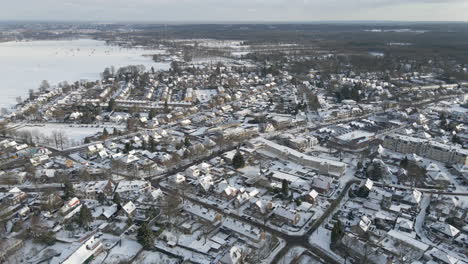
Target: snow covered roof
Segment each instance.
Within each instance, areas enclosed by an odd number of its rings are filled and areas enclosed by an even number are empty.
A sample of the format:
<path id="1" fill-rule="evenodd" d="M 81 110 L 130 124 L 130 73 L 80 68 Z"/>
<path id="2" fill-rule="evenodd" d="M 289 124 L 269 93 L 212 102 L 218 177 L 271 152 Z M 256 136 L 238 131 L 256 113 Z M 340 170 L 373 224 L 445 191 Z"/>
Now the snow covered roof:
<path id="1" fill-rule="evenodd" d="M 369 191 L 372 190 L 374 183 L 372 180 L 368 179 L 367 179 L 364 185 Z"/>
<path id="2" fill-rule="evenodd" d="M 429 255 L 443 262 L 444 263 L 450 264 L 454 264 L 458 263 L 459 259 L 450 255 L 443 251 L 438 248 L 434 248 L 436 247 L 433 248 L 427 252 L 427 255 Z"/>
<path id="3" fill-rule="evenodd" d="M 315 189 L 311 189 L 313 190 L 309 192 L 309 196 L 314 199 L 316 199 L 316 196 L 317 198 L 319 194 Z"/>
<path id="4" fill-rule="evenodd" d="M 126 203 L 122 208 L 126 213 L 130 215 L 131 214 L 136 210 L 136 208 L 135 204 L 131 201 L 130 201 Z"/>
<path id="5" fill-rule="evenodd" d="M 359 222 L 359 224 L 358 224 L 361 229 L 365 232 L 367 232 L 367 231 L 372 223 L 372 221 L 365 215 L 363 216 L 362 216 Z"/>
<path id="6" fill-rule="evenodd" d="M 433 229 L 438 230 L 438 231 L 447 235 L 451 237 L 454 237 L 458 235 L 460 231 L 456 228 L 448 223 L 437 222 L 431 225 L 432 230 Z"/>
<path id="7" fill-rule="evenodd" d="M 9 193 L 21 193 L 22 191 L 17 187 L 12 188 L 10 191 L 9 189 Z"/>
<path id="8" fill-rule="evenodd" d="M 275 208 L 274 213 L 276 215 L 280 216 L 289 220 L 294 221 L 296 218 L 297 214 L 296 212 L 289 209 L 287 209 L 279 206 Z"/>
<path id="9" fill-rule="evenodd" d="M 200 179 L 199 182 L 202 187 L 205 191 L 209 191 L 209 190 L 214 183 L 211 175 L 206 175 L 206 176 Z"/>
<path id="10" fill-rule="evenodd" d="M 404 200 L 411 203 L 415 204 L 419 204 L 421 200 L 422 196 L 422 192 L 418 190 L 415 189 L 409 194 L 404 197 Z"/>
<path id="11" fill-rule="evenodd" d="M 93 236 L 89 239 L 83 244 L 64 261 L 61 263 L 66 264 L 72 264 L 83 263 L 88 259 L 102 247 L 102 245 L 101 241 Z"/>
<path id="12" fill-rule="evenodd" d="M 115 204 L 112 204 L 114 205 L 104 207 L 103 210 L 102 215 L 106 217 L 108 219 L 117 212 L 118 208 L 119 207 Z"/>
<path id="13" fill-rule="evenodd" d="M 429 247 L 430 246 L 418 240 L 412 238 L 408 236 L 401 232 L 395 230 L 391 230 L 386 234 L 389 236 L 393 238 L 394 239 L 405 242 L 406 244 L 414 247 L 422 251 L 426 251 Z"/>
<path id="14" fill-rule="evenodd" d="M 430 163 L 426 168 L 427 171 L 438 171 L 436 172 L 440 171 L 440 169 L 438 165 L 434 163 Z"/>

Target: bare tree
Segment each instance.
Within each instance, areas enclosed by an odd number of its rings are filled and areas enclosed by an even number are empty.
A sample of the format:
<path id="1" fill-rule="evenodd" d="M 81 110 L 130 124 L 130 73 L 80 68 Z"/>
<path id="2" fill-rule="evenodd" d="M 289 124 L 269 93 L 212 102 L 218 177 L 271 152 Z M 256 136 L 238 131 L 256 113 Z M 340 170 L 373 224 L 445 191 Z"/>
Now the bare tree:
<path id="1" fill-rule="evenodd" d="M 43 80 L 40 85 L 39 87 L 39 91 L 43 93 L 44 92 L 50 88 L 50 85 L 47 80 Z"/>
<path id="2" fill-rule="evenodd" d="M 66 142 L 66 137 L 64 131 L 60 130 L 56 130 L 52 132 L 52 136 L 55 143 L 56 148 L 58 148 L 60 147 L 62 151 L 63 149 L 63 145 L 65 140 Z"/>

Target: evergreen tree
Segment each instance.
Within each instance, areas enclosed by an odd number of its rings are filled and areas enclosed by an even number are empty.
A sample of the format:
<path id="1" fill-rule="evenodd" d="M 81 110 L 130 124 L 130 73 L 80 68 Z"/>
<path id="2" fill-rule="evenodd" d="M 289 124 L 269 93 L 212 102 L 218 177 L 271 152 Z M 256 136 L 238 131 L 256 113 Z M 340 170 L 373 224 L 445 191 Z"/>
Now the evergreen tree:
<path id="1" fill-rule="evenodd" d="M 106 128 L 104 128 L 103 133 L 103 137 L 106 138 L 110 135 L 109 134 Z"/>
<path id="2" fill-rule="evenodd" d="M 191 145 L 191 143 L 188 137 L 185 137 L 184 142 L 185 147 L 190 147 Z"/>
<path id="3" fill-rule="evenodd" d="M 147 223 L 143 223 L 139 229 L 138 228 L 137 238 L 138 242 L 146 249 L 151 249 L 153 246 L 154 241 L 152 232 L 150 228 Z"/>
<path id="4" fill-rule="evenodd" d="M 119 194 L 117 193 L 116 192 L 113 198 L 113 202 L 119 205 L 121 204 L 121 199 Z"/>
<path id="5" fill-rule="evenodd" d="M 405 168 L 409 165 L 409 161 L 406 155 L 402 161 L 401 159 L 400 166 L 401 167 Z"/>
<path id="6" fill-rule="evenodd" d="M 128 153 L 134 148 L 132 146 L 128 141 L 125 145 L 124 153 Z"/>
<path id="7" fill-rule="evenodd" d="M 168 105 L 168 101 L 166 100 L 164 104 L 164 112 L 166 113 L 170 113 L 169 106 Z"/>
<path id="8" fill-rule="evenodd" d="M 97 199 L 98 201 L 101 205 L 105 203 L 106 199 L 106 197 L 104 193 L 103 192 L 99 192 L 97 196 Z"/>
<path id="9" fill-rule="evenodd" d="M 237 151 L 233 158 L 232 164 L 235 169 L 243 168 L 245 165 L 244 157 L 243 156 L 240 151 Z"/>
<path id="10" fill-rule="evenodd" d="M 80 226 L 83 227 L 88 227 L 89 223 L 92 221 L 92 217 L 91 212 L 87 206 L 83 204 L 79 212 L 77 221 Z"/>
<path id="11" fill-rule="evenodd" d="M 340 220 L 338 220 L 333 227 L 332 231 L 331 232 L 331 246 L 333 247 L 337 245 L 341 240 L 344 235 L 344 229 L 342 224 Z"/>
<path id="12" fill-rule="evenodd" d="M 34 238 L 34 242 L 44 244 L 50 246 L 54 244 L 55 244 L 56 239 L 55 237 L 55 233 L 51 231 L 44 231 L 46 232 L 41 232 Z"/>
<path id="13" fill-rule="evenodd" d="M 133 224 L 133 220 L 132 217 L 128 217 L 126 222 L 127 226 L 131 226 Z"/>
<path id="14" fill-rule="evenodd" d="M 149 112 L 148 116 L 148 120 L 152 120 L 156 115 L 156 109 L 154 109 L 152 108 Z"/>
<path id="15" fill-rule="evenodd" d="M 113 135 L 115 136 L 119 135 L 119 133 L 118 129 L 114 127 L 113 131 Z"/>
<path id="16" fill-rule="evenodd" d="M 64 191 L 65 199 L 67 200 L 73 198 L 75 195 L 74 189 L 72 183 L 70 181 L 66 181 L 64 184 Z"/>
<path id="17" fill-rule="evenodd" d="M 113 99 L 112 97 L 109 101 L 107 109 L 108 112 L 111 112 L 115 110 L 116 104 L 114 97 Z"/>
<path id="18" fill-rule="evenodd" d="M 282 192 L 285 197 L 289 196 L 289 185 L 287 180 L 285 179 L 283 179 L 282 182 Z"/>
<path id="19" fill-rule="evenodd" d="M 155 152 L 156 150 L 156 143 L 153 137 L 151 136 L 149 140 L 150 146 L 150 150 L 151 152 Z"/>
<path id="20" fill-rule="evenodd" d="M 361 170 L 363 167 L 363 165 L 361 161 L 358 161 L 357 166 L 357 170 Z"/>
<path id="21" fill-rule="evenodd" d="M 357 194 L 355 195 L 361 198 L 367 198 L 369 194 L 369 189 L 363 185 L 364 186 L 362 186 L 357 190 L 355 194 Z"/>

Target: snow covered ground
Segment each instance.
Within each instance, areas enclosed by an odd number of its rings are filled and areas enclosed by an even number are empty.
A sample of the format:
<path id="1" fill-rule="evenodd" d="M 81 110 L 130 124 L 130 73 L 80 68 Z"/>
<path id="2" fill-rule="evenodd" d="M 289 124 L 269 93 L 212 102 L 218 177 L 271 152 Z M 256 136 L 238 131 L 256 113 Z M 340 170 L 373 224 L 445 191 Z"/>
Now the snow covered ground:
<path id="1" fill-rule="evenodd" d="M 178 263 L 178 259 L 174 258 L 172 258 L 160 252 L 147 251 L 143 251 L 135 260 L 134 263 L 141 264 L 152 264 L 156 263 L 167 264 L 173 264 Z"/>
<path id="2" fill-rule="evenodd" d="M 15 98 L 19 96 L 26 97 L 29 89 L 37 89 L 42 80 L 48 80 L 52 85 L 64 81 L 74 82 L 83 79 L 96 80 L 100 78 L 100 73 L 107 67 L 113 66 L 117 69 L 122 66 L 133 65 L 143 65 L 148 69 L 152 66 L 156 69 L 169 69 L 170 63 L 155 63 L 150 56 L 142 56 L 145 55 L 163 53 L 163 50 L 128 49 L 115 46 L 108 46 L 102 41 L 86 39 L 76 40 L 48 41 L 10 42 L 0 43 L 0 76 L 2 81 L 0 87 L 2 94 L 0 101 L 0 107 L 8 107 L 15 103 Z"/>
<path id="3" fill-rule="evenodd" d="M 103 126 L 95 127 L 97 126 L 87 126 L 75 125 L 61 124 L 48 123 L 44 124 L 41 124 L 41 126 L 27 125 L 18 129 L 18 132 L 28 131 L 32 133 L 33 137 L 33 140 L 37 141 L 34 136 L 39 135 L 39 142 L 35 142 L 42 144 L 51 146 L 56 148 L 53 138 L 53 132 L 58 131 L 63 132 L 66 138 L 64 144 L 64 148 L 69 147 L 83 143 L 84 138 L 95 134 L 98 132 L 102 132 L 104 128 Z M 106 126 L 106 128 L 111 134 L 114 127 Z"/>

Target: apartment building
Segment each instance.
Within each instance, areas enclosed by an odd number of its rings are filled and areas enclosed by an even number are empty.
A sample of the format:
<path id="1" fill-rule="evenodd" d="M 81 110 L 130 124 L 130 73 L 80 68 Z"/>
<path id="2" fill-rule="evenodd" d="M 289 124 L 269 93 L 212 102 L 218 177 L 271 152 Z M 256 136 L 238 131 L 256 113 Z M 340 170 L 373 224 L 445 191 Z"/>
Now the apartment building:
<path id="1" fill-rule="evenodd" d="M 401 135 L 393 134 L 386 136 L 383 142 L 384 147 L 393 151 L 405 154 L 416 154 L 427 158 L 446 163 L 455 164 L 468 165 L 468 150 L 457 146 L 449 145 L 430 140 Z"/>

